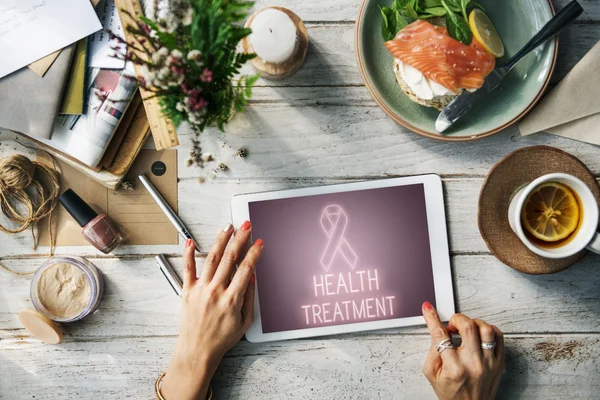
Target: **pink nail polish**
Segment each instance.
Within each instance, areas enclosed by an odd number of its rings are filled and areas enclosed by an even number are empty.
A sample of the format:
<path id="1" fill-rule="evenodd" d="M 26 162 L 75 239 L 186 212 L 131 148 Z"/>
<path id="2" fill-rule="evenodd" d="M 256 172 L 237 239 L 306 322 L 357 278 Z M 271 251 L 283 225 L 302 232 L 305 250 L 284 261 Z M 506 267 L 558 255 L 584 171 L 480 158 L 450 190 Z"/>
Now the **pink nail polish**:
<path id="1" fill-rule="evenodd" d="M 428 311 L 433 309 L 433 307 L 430 303 L 426 301 L 426 302 L 423 303 L 422 307 L 424 311 Z"/>
<path id="2" fill-rule="evenodd" d="M 104 214 L 98 214 L 80 197 L 72 190 L 68 188 L 58 199 L 65 209 L 83 229 L 82 232 L 83 237 L 99 250 L 106 254 L 110 253 L 124 241 L 124 239 L 110 219 Z"/>
<path id="3" fill-rule="evenodd" d="M 255 283 L 256 277 L 255 279 L 255 275 L 254 272 L 250 278 L 250 282 L 252 283 Z"/>
<path id="4" fill-rule="evenodd" d="M 261 239 L 257 239 L 259 240 L 256 240 L 254 244 L 255 244 L 255 246 L 259 247 L 263 247 L 264 245 L 263 240 Z"/>
<path id="5" fill-rule="evenodd" d="M 191 239 L 187 239 L 186 242 L 186 247 L 191 247 L 193 244 L 193 240 Z"/>
<path id="6" fill-rule="evenodd" d="M 245 231 L 250 229 L 251 225 L 250 221 L 245 221 L 241 226 L 241 230 Z"/>

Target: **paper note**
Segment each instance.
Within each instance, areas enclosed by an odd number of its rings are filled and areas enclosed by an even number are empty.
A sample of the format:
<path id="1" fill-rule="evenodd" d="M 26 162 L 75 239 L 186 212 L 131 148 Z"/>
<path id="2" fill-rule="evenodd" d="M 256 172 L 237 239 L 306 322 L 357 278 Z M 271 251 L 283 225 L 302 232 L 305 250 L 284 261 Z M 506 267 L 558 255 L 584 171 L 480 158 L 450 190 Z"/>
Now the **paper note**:
<path id="1" fill-rule="evenodd" d="M 59 56 L 62 49 L 61 49 L 42 58 L 28 65 L 29 68 L 41 77 L 43 77 L 48 70 Z"/>
<path id="2" fill-rule="evenodd" d="M 0 52 L 2 59 L 0 63 L 0 78 L 5 76 L 47 55 L 65 47 L 97 31 L 102 28 L 95 11 L 90 2 L 85 0 L 1 0 L 0 5 Z"/>
<path id="3" fill-rule="evenodd" d="M 600 81 L 596 78 L 600 76 L 600 42 L 598 42 L 569 73 L 534 109 L 519 125 L 521 135 L 525 136 L 540 132 L 547 132 L 557 135 L 593 144 L 600 145 L 600 103 L 596 100 L 600 89 Z"/>
<path id="4" fill-rule="evenodd" d="M 30 69 L 40 76 L 43 77 L 54 62 L 60 54 L 61 49 L 42 58 L 28 65 Z M 95 7 L 98 3 L 99 0 L 91 0 L 92 5 Z"/>
<path id="5" fill-rule="evenodd" d="M 86 59 L 87 39 L 82 39 L 76 43 L 75 55 L 72 62 L 68 80 L 65 89 L 61 106 L 59 110 L 60 114 L 74 114 L 81 115 L 84 111 L 84 95 L 87 90 L 85 87 L 86 63 Z"/>
<path id="6" fill-rule="evenodd" d="M 120 44 L 114 39 L 110 41 L 110 32 L 122 38 L 124 37 L 122 27 L 114 0 L 101 0 L 96 8 L 100 20 L 103 27 L 103 30 L 97 32 L 89 38 L 89 52 L 90 59 L 89 66 L 96 68 L 119 69 L 124 68 L 125 62 L 114 57 L 115 51 L 111 48 Z"/>
<path id="7" fill-rule="evenodd" d="M 178 243 L 178 233 L 156 203 L 136 177 L 140 174 L 145 174 L 152 182 L 172 208 L 176 211 L 178 199 L 177 180 L 177 153 L 173 150 L 158 152 L 154 150 L 141 151 L 125 180 L 134 182 L 134 190 L 109 190 L 97 182 L 86 178 L 77 170 L 63 162 L 57 161 L 61 171 L 60 179 L 61 191 L 71 188 L 97 212 L 106 214 L 116 225 L 119 230 L 126 238 L 126 244 L 137 245 L 166 245 Z M 82 229 L 60 204 L 54 213 L 56 246 L 90 246 L 81 234 Z M 45 246 L 49 245 L 47 218 L 39 224 L 40 245 Z M 156 163 L 162 163 L 161 168 L 154 169 L 165 173 L 159 176 L 152 172 L 152 166 Z M 52 163 L 44 152 L 38 152 L 38 159 L 42 159 L 46 163 Z"/>

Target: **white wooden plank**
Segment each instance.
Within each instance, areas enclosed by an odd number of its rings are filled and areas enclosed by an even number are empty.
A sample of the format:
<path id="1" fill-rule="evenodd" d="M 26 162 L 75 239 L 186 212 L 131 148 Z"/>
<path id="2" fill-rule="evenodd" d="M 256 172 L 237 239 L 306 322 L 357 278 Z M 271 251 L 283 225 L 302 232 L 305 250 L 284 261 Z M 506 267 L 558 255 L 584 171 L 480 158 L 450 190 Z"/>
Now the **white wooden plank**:
<path id="1" fill-rule="evenodd" d="M 309 47 L 305 61 L 301 69 L 291 78 L 280 81 L 272 81 L 261 79 L 257 82 L 257 86 L 272 86 L 276 87 L 287 86 L 316 86 L 363 85 L 356 63 L 354 53 L 354 25 L 316 25 L 308 24 L 307 28 L 309 36 Z M 242 75 L 255 74 L 249 63 L 242 68 Z"/>
<path id="2" fill-rule="evenodd" d="M 458 310 L 468 315 L 485 319 L 512 333 L 585 332 L 600 332 L 598 313 L 600 306 L 600 293 L 596 290 L 600 283 L 600 273 L 597 268 L 598 256 L 589 256 L 577 266 L 556 275 L 542 276 L 528 276 L 510 269 L 491 256 L 485 255 L 457 256 L 452 258 L 454 282 Z M 65 338 L 75 340 L 87 340 L 91 338 L 172 336 L 177 334 L 179 306 L 180 301 L 161 274 L 152 258 L 138 259 L 91 259 L 104 273 L 106 286 L 103 301 L 98 311 L 83 322 L 64 327 Z M 0 351 L 4 343 L 16 338 L 30 337 L 17 320 L 18 310 L 32 307 L 29 298 L 30 278 L 10 275 L 0 270 Z M 39 264 L 39 260 L 26 259 L 12 262 L 13 267 L 23 271 L 35 269 Z M 404 333 L 423 333 L 423 327 L 398 330 Z M 176 268 L 181 274 L 181 258 L 170 258 Z"/>
<path id="3" fill-rule="evenodd" d="M 300 178 L 280 179 L 244 179 L 236 180 L 220 178 L 201 184 L 192 178 L 179 182 L 179 208 L 181 217 L 199 243 L 201 251 L 205 252 L 209 250 L 215 235 L 231 218 L 230 207 L 231 198 L 237 194 L 336 184 L 360 180 L 356 178 L 316 178 L 304 179 Z M 477 223 L 477 212 L 479 192 L 483 183 L 483 178 L 444 178 L 444 187 L 451 254 L 489 253 L 488 249 L 480 235 Z M 41 247 L 35 252 L 31 249 L 32 240 L 30 231 L 15 235 L 0 233 L 0 240 L 4 240 L 0 249 L 0 257 L 5 257 L 6 263 L 12 265 L 12 258 L 18 258 L 25 254 L 44 258 L 48 251 L 48 247 Z M 166 245 L 164 246 L 124 246 L 114 251 L 115 255 L 136 255 L 164 253 L 171 254 L 179 254 L 181 245 Z M 60 247 L 55 250 L 55 254 L 77 254 L 99 257 L 104 255 L 89 245 L 81 247 Z"/>
<path id="4" fill-rule="evenodd" d="M 435 395 L 421 371 L 430 340 L 426 335 L 408 336 L 367 336 L 359 340 L 349 337 L 330 339 L 303 340 L 266 344 L 239 343 L 225 358 L 212 382 L 216 399 L 275 399 L 324 398 L 373 399 L 436 399 Z M 167 366 L 175 338 L 132 338 L 121 340 L 80 342 L 72 340 L 57 347 L 19 340 L 3 345 L 0 367 L 3 383 L 0 387 L 0 397 L 8 399 L 34 398 L 53 399 L 77 398 L 112 399 L 135 398 L 153 398 L 153 382 Z M 584 336 L 579 335 L 545 336 L 507 337 L 506 369 L 498 399 L 596 399 L 600 386 L 600 364 L 597 355 L 600 350 L 599 335 Z"/>
<path id="5" fill-rule="evenodd" d="M 353 181 L 353 179 L 278 179 L 272 180 L 250 179 L 238 180 L 220 179 L 202 184 L 192 181 L 180 181 L 180 214 L 199 242 L 202 251 L 209 251 L 215 232 L 221 230 L 223 224 L 230 220 L 230 202 L 232 197 L 237 194 L 278 190 L 311 186 L 336 184 Z M 450 238 L 450 249 L 453 254 L 480 252 L 489 252 L 479 233 L 477 222 L 477 203 L 482 179 L 447 179 L 444 184 L 448 225 Z M 21 251 L 15 248 L 14 252 Z"/>
<path id="6" fill-rule="evenodd" d="M 255 3 L 254 9 L 259 9 L 267 6 L 280 5 L 291 9 L 305 21 L 354 21 L 357 16 L 358 10 L 363 1 L 359 0 L 327 0 L 323 1 L 315 0 L 288 0 L 284 1 L 266 0 L 260 0 Z M 600 20 L 600 4 L 594 0 L 579 0 L 585 10 L 585 12 L 580 19 L 584 21 L 595 21 Z M 571 1 L 569 0 L 553 0 L 554 7 L 559 10 Z"/>
<path id="7" fill-rule="evenodd" d="M 276 93 L 288 99 L 290 95 L 281 87 L 299 86 L 303 87 L 320 86 L 363 86 L 363 81 L 358 70 L 355 58 L 354 39 L 354 25 L 308 24 L 307 28 L 310 36 L 310 44 L 305 62 L 301 70 L 291 78 L 281 81 L 271 81 L 260 79 L 256 86 L 277 87 L 282 88 Z M 595 44 L 600 40 L 600 30 L 598 24 L 582 23 L 576 23 L 569 27 L 560 35 L 559 53 L 556 69 L 552 78 L 552 84 L 558 83 L 589 50 Z M 242 70 L 242 74 L 253 74 L 253 69 L 247 64 Z M 328 97 L 327 88 L 320 92 L 324 97 Z"/>
<path id="8" fill-rule="evenodd" d="M 282 178 L 311 177 L 376 177 L 432 173 L 438 173 L 446 176 L 469 175 L 485 176 L 493 164 L 512 151 L 532 145 L 547 145 L 560 148 L 578 157 L 594 171 L 600 170 L 600 160 L 595 146 L 546 134 L 540 134 L 522 138 L 514 126 L 494 136 L 472 142 L 458 143 L 436 141 L 419 136 L 396 124 L 378 107 L 350 106 L 320 106 L 290 107 L 270 104 L 249 107 L 244 113 L 237 114 L 227 126 L 225 135 L 215 129 L 210 129 L 200 136 L 204 150 L 213 154 L 231 168 L 218 176 L 237 179 L 276 177 Z M 192 134 L 184 127 L 180 127 L 180 178 L 207 176 L 209 171 L 185 167 L 186 156 L 191 149 Z M 244 160 L 232 157 L 236 150 L 241 147 L 247 148 L 249 156 Z"/>
<path id="9" fill-rule="evenodd" d="M 258 86 L 253 89 L 250 102 L 252 106 L 274 104 L 280 104 L 299 107 L 312 106 L 345 106 L 350 105 L 376 107 L 376 103 L 370 95 L 367 89 L 362 85 L 352 86 L 322 86 L 316 87 L 294 86 L 283 87 L 271 86 Z"/>
<path id="10" fill-rule="evenodd" d="M 260 0 L 255 2 L 252 12 L 268 6 L 283 6 L 292 10 L 306 22 L 322 22 L 326 21 L 351 22 L 356 19 L 358 10 L 363 1 L 359 0 L 326 0 L 322 1 L 316 0 L 288 0 L 281 2 L 270 0 Z M 595 0 L 578 0 L 585 9 L 585 13 L 579 19 L 588 22 L 600 20 L 600 6 Z M 143 0 L 142 2 L 146 14 L 155 7 L 156 0 Z M 567 4 L 571 0 L 552 0 L 556 10 L 559 10 Z"/>
<path id="11" fill-rule="evenodd" d="M 185 180 L 180 182 L 179 187 L 180 192 L 179 205 L 180 215 L 198 242 L 202 251 L 207 252 L 210 248 L 214 236 L 230 218 L 230 200 L 237 194 L 286 189 L 312 186 L 337 184 L 357 180 L 352 178 L 324 179 L 257 179 L 241 180 L 219 179 L 201 184 L 194 180 Z M 476 215 L 478 196 L 483 180 L 479 178 L 473 179 L 447 179 L 444 184 L 451 250 L 453 254 L 480 252 L 489 252 L 478 231 Z M 31 248 L 32 240 L 30 230 L 16 235 L 11 235 L 0 233 L 0 237 L 6 237 L 1 250 L 0 257 L 8 257 L 7 263 L 13 263 L 9 260 L 23 254 L 35 254 L 43 258 L 49 249 L 41 246 L 35 253 Z M 124 246 L 113 252 L 119 255 L 168 253 L 177 254 L 180 250 L 180 245 L 173 246 Z M 96 257 L 103 255 L 91 246 L 69 247 L 64 246 L 55 249 L 55 254 L 71 254 L 90 255 Z"/>

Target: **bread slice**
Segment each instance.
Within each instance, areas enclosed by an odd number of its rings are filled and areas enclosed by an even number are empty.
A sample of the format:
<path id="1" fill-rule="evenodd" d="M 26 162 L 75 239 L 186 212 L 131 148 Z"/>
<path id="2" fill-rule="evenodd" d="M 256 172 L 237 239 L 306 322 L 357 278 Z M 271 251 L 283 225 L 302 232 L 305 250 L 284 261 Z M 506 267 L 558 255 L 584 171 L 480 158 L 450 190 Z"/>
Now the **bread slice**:
<path id="1" fill-rule="evenodd" d="M 405 81 L 402 77 L 401 73 L 396 62 L 394 62 L 394 70 L 396 77 L 396 79 L 400 87 L 410 100 L 424 106 L 436 108 L 440 111 L 444 109 L 456 96 L 455 94 L 449 94 L 441 96 L 437 96 L 430 100 L 426 100 L 418 97 Z"/>

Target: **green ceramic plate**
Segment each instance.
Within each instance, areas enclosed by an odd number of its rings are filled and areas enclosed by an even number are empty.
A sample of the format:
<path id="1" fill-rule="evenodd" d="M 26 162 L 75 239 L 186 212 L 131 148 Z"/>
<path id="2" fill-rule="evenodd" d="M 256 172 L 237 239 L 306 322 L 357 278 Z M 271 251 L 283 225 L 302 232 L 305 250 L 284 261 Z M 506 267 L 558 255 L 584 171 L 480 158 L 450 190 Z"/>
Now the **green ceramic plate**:
<path id="1" fill-rule="evenodd" d="M 473 109 L 445 134 L 438 134 L 433 126 L 439 112 L 435 109 L 421 106 L 409 100 L 397 84 L 393 69 L 393 56 L 386 50 L 381 33 L 381 17 L 378 5 L 391 5 L 392 0 L 364 0 L 357 19 L 355 43 L 357 60 L 361 74 L 367 87 L 378 104 L 394 121 L 423 136 L 448 141 L 464 141 L 477 139 L 494 134 L 513 124 L 523 117 L 538 101 L 549 83 L 556 62 L 557 50 L 557 41 L 551 41 L 525 57 L 505 79 L 499 88 Z M 497 29 L 505 46 L 506 56 L 496 61 L 498 66 L 513 55 L 552 18 L 554 11 L 549 0 L 480 0 Z"/>

